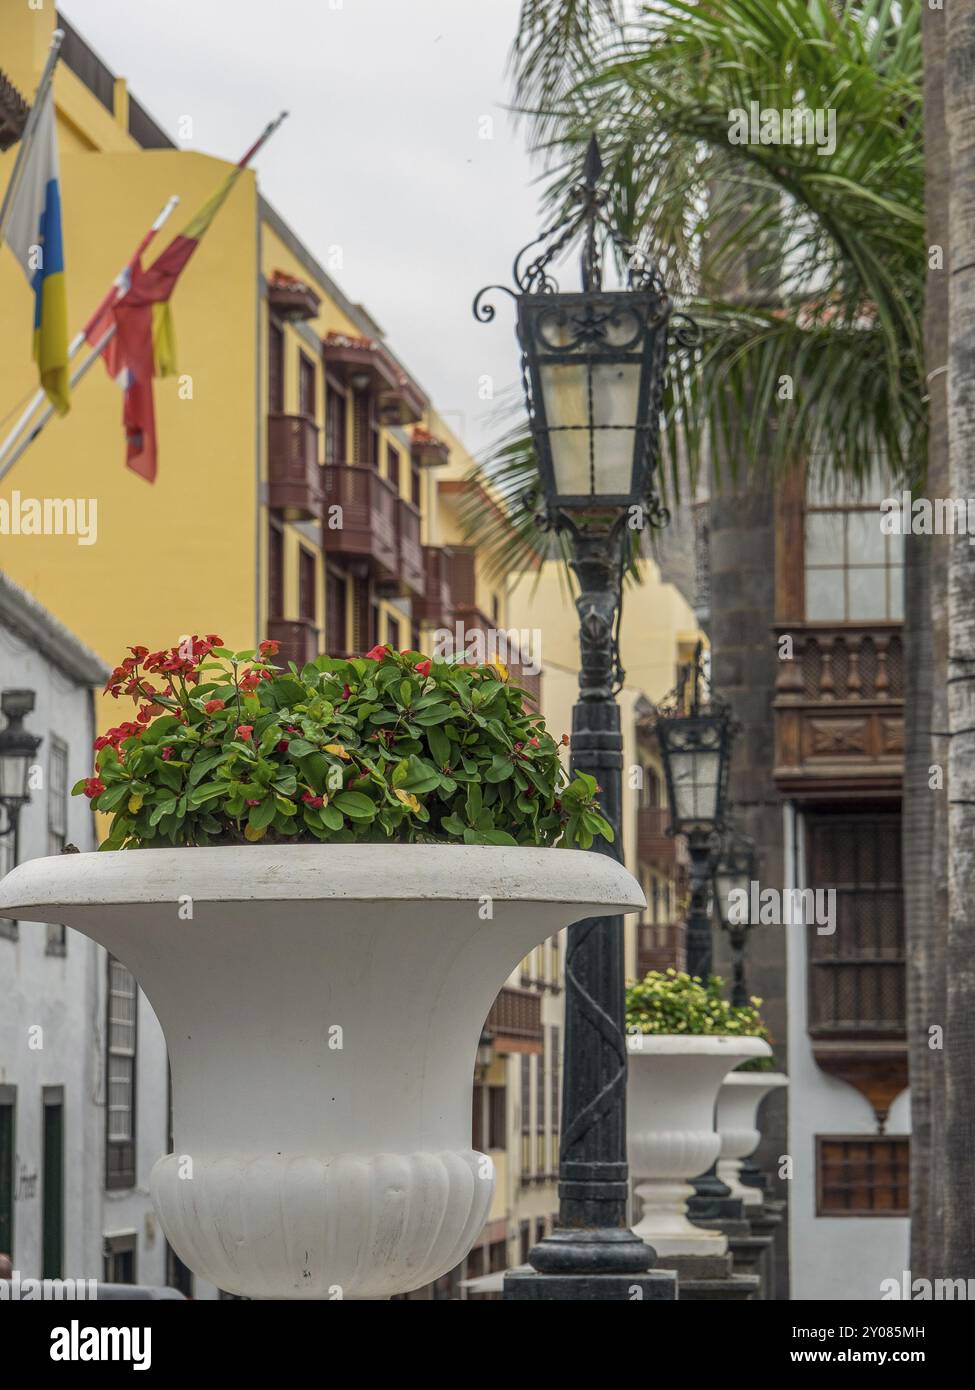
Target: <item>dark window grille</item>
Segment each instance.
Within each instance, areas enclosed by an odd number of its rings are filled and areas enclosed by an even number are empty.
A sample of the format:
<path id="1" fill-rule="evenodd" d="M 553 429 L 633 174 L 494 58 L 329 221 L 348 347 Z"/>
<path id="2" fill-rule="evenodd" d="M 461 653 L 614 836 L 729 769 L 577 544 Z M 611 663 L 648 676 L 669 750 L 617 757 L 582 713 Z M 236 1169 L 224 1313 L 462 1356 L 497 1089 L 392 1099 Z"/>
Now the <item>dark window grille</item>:
<path id="1" fill-rule="evenodd" d="M 268 389 L 269 411 L 273 414 L 280 414 L 284 412 L 284 334 L 282 328 L 272 319 L 269 324 L 268 357 Z"/>
<path id="2" fill-rule="evenodd" d="M 489 1148 L 493 1150 L 505 1149 L 507 1145 L 506 1104 L 507 1095 L 506 1088 L 502 1086 L 493 1086 L 489 1088 L 488 1140 Z"/>
<path id="3" fill-rule="evenodd" d="M 904 1217 L 909 1216 L 909 1138 L 905 1136 L 874 1135 L 852 1136 L 816 1136 L 817 1217 L 859 1216 Z"/>
<path id="4" fill-rule="evenodd" d="M 326 464 L 332 464 L 347 462 L 347 405 L 344 393 L 329 385 L 326 392 L 326 409 L 325 434 Z"/>
<path id="5" fill-rule="evenodd" d="M 809 958 L 809 1033 L 814 1037 L 830 1038 L 863 1037 L 898 1039 L 906 1036 L 905 955 L 902 895 L 900 816 L 896 813 L 879 811 L 866 815 L 853 816 L 824 813 L 811 817 L 808 827 L 808 885 L 815 890 L 835 889 L 835 932 L 821 934 L 813 924 L 806 927 Z"/>
<path id="6" fill-rule="evenodd" d="M 316 398 L 317 400 L 315 369 L 314 363 L 303 353 L 299 353 L 299 413 L 309 419 L 314 420 L 316 416 Z"/>

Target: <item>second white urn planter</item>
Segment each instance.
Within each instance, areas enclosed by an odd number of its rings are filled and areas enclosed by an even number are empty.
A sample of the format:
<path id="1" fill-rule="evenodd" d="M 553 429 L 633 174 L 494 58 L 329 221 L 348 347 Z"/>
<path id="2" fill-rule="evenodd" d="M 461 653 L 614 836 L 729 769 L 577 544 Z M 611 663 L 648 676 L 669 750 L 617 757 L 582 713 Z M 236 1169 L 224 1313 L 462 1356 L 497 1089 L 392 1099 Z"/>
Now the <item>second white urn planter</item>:
<path id="1" fill-rule="evenodd" d="M 230 1292 L 258 1299 L 381 1299 L 422 1286 L 455 1266 L 470 1250 L 488 1215 L 494 1186 L 490 1160 L 470 1148 L 473 1065 L 483 1023 L 504 980 L 534 946 L 578 919 L 641 909 L 644 895 L 630 873 L 609 856 L 554 849 L 451 846 L 303 845 L 144 850 L 73 855 L 24 862 L 0 882 L 0 916 L 65 923 L 100 943 L 130 968 L 151 1002 L 166 1036 L 172 1069 L 174 1152 L 155 1163 L 150 1183 L 163 1230 L 180 1257 L 194 1272 Z"/>
<path id="2" fill-rule="evenodd" d="M 629 1076 L 627 1091 L 628 1156 L 631 1176 L 637 1179 L 636 1193 L 643 1203 L 642 1217 L 633 1232 L 653 1246 L 659 1256 L 686 1254 L 725 1254 L 728 1240 L 722 1234 L 693 1225 L 686 1216 L 686 1201 L 694 1192 L 687 1180 L 705 1173 L 720 1154 L 720 1138 L 715 1126 L 715 1107 L 720 1087 L 728 1073 L 748 1058 L 772 1055 L 769 1045 L 760 1038 L 675 1034 L 628 1034 Z"/>
<path id="3" fill-rule="evenodd" d="M 726 1076 L 719 1093 L 717 1109 L 717 1126 L 722 1143 L 716 1175 L 729 1187 L 732 1197 L 740 1199 L 745 1206 L 761 1206 L 763 1199 L 761 1191 L 740 1182 L 742 1164 L 758 1147 L 761 1137 L 757 1124 L 757 1115 L 760 1104 L 772 1091 L 788 1084 L 788 1076 L 777 1072 L 739 1072 Z"/>

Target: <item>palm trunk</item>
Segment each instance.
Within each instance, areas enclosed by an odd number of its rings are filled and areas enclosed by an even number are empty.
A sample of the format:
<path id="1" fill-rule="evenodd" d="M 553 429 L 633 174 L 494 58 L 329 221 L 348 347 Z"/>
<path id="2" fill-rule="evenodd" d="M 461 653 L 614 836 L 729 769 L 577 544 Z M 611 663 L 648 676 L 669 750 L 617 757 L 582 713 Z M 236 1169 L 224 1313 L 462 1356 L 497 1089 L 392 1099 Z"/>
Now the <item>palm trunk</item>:
<path id="1" fill-rule="evenodd" d="M 949 562 L 949 760 L 948 931 L 946 951 L 947 1001 L 945 1024 L 945 1264 L 951 1278 L 975 1278 L 975 956 L 972 923 L 972 893 L 975 882 L 975 550 L 967 536 L 953 536 Z M 948 415 L 950 487 L 952 497 L 975 498 L 975 88 L 975 0 L 953 0 L 946 8 L 945 115 L 949 152 L 949 231 L 950 247 Z"/>
<path id="2" fill-rule="evenodd" d="M 946 726 L 934 713 L 936 703 L 943 703 L 944 681 L 934 676 L 942 632 L 935 633 L 934 608 L 943 609 L 943 575 L 930 538 L 908 536 L 905 579 L 905 761 L 903 791 L 903 865 L 907 979 L 907 1027 L 911 1097 L 911 1270 L 916 1277 L 932 1278 L 932 1230 L 935 1219 L 932 1134 L 937 1125 L 936 1084 L 941 1076 L 940 1055 L 927 1046 L 931 1019 L 945 1016 L 937 994 L 937 946 L 943 933 L 935 885 L 935 857 L 945 840 L 936 834 L 936 820 L 947 800 L 932 793 L 929 768 L 943 760 L 942 740 L 933 732 Z M 923 24 L 927 242 L 945 247 L 947 231 L 947 150 L 943 102 L 944 46 L 943 14 L 925 9 Z M 945 368 L 947 345 L 947 278 L 944 267 L 928 269 L 924 327 L 929 393 L 929 438 L 927 496 L 936 495 L 935 478 L 945 476 L 947 463 Z"/>

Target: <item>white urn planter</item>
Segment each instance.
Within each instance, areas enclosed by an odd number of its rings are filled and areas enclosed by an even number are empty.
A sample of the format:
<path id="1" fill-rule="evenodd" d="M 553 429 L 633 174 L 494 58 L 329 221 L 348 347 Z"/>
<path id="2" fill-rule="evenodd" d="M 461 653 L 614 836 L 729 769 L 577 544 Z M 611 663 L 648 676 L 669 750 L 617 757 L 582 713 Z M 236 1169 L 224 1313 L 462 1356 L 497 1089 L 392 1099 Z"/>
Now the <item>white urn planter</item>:
<path id="1" fill-rule="evenodd" d="M 694 1192 L 687 1180 L 706 1172 L 719 1155 L 720 1138 L 715 1126 L 715 1106 L 721 1084 L 728 1072 L 750 1057 L 771 1055 L 771 1049 L 762 1039 L 711 1035 L 629 1034 L 627 1041 L 629 1057 L 627 1097 L 629 1167 L 643 1205 L 641 1221 L 632 1229 L 662 1256 L 684 1254 L 722 1255 L 728 1249 L 726 1236 L 693 1225 L 686 1216 L 686 1201 Z"/>
<path id="2" fill-rule="evenodd" d="M 745 1206 L 761 1206 L 763 1198 L 760 1190 L 740 1182 L 741 1165 L 757 1148 L 761 1138 L 757 1123 L 758 1108 L 767 1095 L 776 1089 L 788 1085 L 788 1077 L 782 1072 L 739 1072 L 727 1075 L 720 1089 L 717 1108 L 717 1127 L 722 1141 L 717 1170 L 718 1177 L 730 1188 L 732 1197 L 740 1199 Z"/>
<path id="3" fill-rule="evenodd" d="M 101 944 L 130 968 L 151 1002 L 167 1038 L 173 1078 L 174 1152 L 155 1163 L 150 1185 L 162 1227 L 181 1259 L 200 1276 L 233 1293 L 260 1299 L 381 1299 L 422 1286 L 455 1266 L 469 1252 L 489 1213 L 494 1183 L 489 1159 L 471 1149 L 472 1070 L 483 1023 L 504 980 L 534 946 L 579 919 L 640 909 L 645 899 L 635 879 L 608 855 L 557 849 L 391 845 L 296 845 L 138 850 L 74 855 L 26 861 L 0 882 L 0 915 L 65 923 Z"/>

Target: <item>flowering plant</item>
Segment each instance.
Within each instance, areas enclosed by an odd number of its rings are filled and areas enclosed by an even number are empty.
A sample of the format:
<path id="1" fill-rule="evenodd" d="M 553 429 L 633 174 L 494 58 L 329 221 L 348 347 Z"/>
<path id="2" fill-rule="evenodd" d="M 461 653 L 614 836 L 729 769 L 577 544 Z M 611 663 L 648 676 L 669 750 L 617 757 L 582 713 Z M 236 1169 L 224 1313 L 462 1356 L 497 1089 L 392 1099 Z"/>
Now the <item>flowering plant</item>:
<path id="1" fill-rule="evenodd" d="M 130 696 L 139 707 L 135 721 L 122 723 L 96 739 L 96 772 L 73 788 L 114 819 L 102 849 L 246 842 L 385 841 L 590 847 L 596 834 L 612 840 L 614 831 L 598 810 L 596 780 L 580 772 L 570 779 L 540 715 L 525 711 L 523 691 L 509 683 L 504 667 L 452 665 L 379 646 L 360 658 L 341 660 L 321 656 L 299 671 L 292 662 L 286 672 L 270 664 L 278 643 L 266 641 L 255 651 L 229 651 L 217 635 L 187 638 L 167 653 L 134 646 L 105 686 L 111 697 Z"/>
<path id="2" fill-rule="evenodd" d="M 675 1034 L 739 1036 L 752 1036 L 771 1041 L 769 1031 L 760 1016 L 761 999 L 754 996 L 746 1006 L 733 1006 L 720 994 L 725 980 L 718 976 L 710 975 L 705 985 L 699 977 L 670 968 L 665 972 L 648 972 L 642 981 L 628 983 L 626 994 L 626 1023 L 628 1032 L 647 1034 Z M 774 1059 L 761 1056 L 745 1062 L 737 1069 L 774 1070 Z"/>

